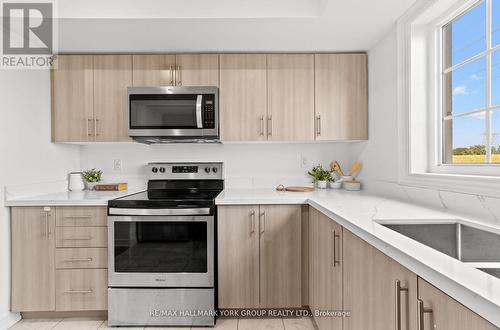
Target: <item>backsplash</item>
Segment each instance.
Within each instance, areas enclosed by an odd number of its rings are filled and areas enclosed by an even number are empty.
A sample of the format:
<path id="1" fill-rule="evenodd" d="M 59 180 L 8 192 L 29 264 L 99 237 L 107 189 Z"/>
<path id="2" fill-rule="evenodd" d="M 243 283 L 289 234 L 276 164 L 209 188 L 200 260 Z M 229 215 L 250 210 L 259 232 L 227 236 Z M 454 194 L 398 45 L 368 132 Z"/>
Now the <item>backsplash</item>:
<path id="1" fill-rule="evenodd" d="M 108 181 L 144 176 L 144 165 L 149 162 L 166 162 L 177 161 L 181 162 L 222 161 L 225 165 L 225 171 L 226 187 L 233 188 L 271 187 L 280 184 L 310 184 L 311 180 L 306 173 L 313 165 L 320 164 L 326 167 L 333 160 L 338 160 L 345 168 L 352 163 L 351 154 L 352 143 L 285 143 L 257 143 L 199 144 L 181 144 L 147 145 L 133 143 L 109 145 L 101 144 L 83 146 L 81 150 L 81 169 L 98 168 L 104 171 L 103 179 Z M 114 160 L 120 160 L 122 169 L 114 170 Z"/>

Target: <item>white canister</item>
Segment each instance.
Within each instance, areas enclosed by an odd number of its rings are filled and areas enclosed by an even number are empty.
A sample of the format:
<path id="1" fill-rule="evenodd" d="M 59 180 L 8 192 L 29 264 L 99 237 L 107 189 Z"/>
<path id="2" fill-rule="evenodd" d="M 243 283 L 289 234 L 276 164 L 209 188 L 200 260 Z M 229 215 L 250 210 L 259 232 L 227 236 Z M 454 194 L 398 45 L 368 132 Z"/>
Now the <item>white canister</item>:
<path id="1" fill-rule="evenodd" d="M 83 191 L 85 187 L 85 186 L 81 172 L 71 172 L 73 173 L 69 173 L 68 185 L 68 189 L 71 191 Z"/>

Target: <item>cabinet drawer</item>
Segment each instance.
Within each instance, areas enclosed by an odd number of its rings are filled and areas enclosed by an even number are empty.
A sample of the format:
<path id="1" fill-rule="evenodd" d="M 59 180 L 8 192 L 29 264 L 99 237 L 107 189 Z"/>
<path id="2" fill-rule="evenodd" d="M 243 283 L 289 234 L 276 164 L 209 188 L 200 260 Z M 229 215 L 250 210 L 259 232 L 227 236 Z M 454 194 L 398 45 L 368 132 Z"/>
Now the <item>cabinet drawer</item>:
<path id="1" fill-rule="evenodd" d="M 107 268 L 107 248 L 57 248 L 55 257 L 56 261 L 56 269 L 65 269 L 88 268 Z"/>
<path id="2" fill-rule="evenodd" d="M 106 207 L 58 207 L 56 211 L 56 226 L 107 226 L 107 212 Z"/>
<path id="3" fill-rule="evenodd" d="M 56 247 L 107 247 L 107 227 L 56 227 Z"/>
<path id="4" fill-rule="evenodd" d="M 72 269 L 70 270 L 56 270 L 56 311 L 72 311 L 95 310 L 107 310 L 107 269 Z"/>

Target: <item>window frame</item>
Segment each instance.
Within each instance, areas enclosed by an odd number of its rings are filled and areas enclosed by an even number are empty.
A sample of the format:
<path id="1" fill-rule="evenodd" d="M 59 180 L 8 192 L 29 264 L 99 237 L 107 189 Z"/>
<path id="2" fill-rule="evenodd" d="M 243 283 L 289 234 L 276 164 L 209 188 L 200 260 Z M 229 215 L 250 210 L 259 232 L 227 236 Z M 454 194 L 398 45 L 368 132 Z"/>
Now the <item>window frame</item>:
<path id="1" fill-rule="evenodd" d="M 472 7 L 478 0 L 418 0 L 397 22 L 397 65 L 398 125 L 398 183 L 402 185 L 447 191 L 453 191 L 487 196 L 500 197 L 500 165 L 491 163 L 477 164 L 448 164 L 440 162 L 442 156 L 441 125 L 442 110 L 441 97 L 442 89 L 441 80 L 442 40 L 441 27 Z"/>
<path id="2" fill-rule="evenodd" d="M 439 31 L 436 31 L 437 37 L 436 57 L 440 60 L 438 62 L 439 81 L 436 92 L 439 96 L 439 121 L 438 123 L 439 129 L 436 140 L 438 151 L 436 159 L 437 166 L 450 167 L 464 166 L 469 167 L 478 166 L 482 167 L 489 166 L 500 166 L 500 163 L 491 163 L 492 131 L 492 126 L 491 115 L 494 110 L 500 110 L 500 104 L 496 105 L 492 105 L 491 81 L 492 83 L 492 54 L 496 51 L 500 50 L 500 44 L 492 48 L 492 0 L 474 0 L 466 2 L 466 5 L 458 10 L 452 10 L 437 21 L 436 26 Z M 445 119 L 445 101 L 444 88 L 446 74 L 484 57 L 485 61 L 485 107 L 472 109 L 460 114 L 453 116 L 453 118 L 462 117 L 476 113 L 485 113 L 486 155 L 486 161 L 483 163 L 466 163 L 460 164 L 446 163 L 444 158 L 446 153 L 446 142 L 444 137 L 445 131 L 444 127 Z M 445 51 L 444 39 L 445 27 L 450 24 L 477 6 L 481 5 L 482 1 L 485 3 L 486 13 L 486 46 L 485 50 L 456 64 L 446 68 L 445 65 Z M 433 169 L 437 172 L 442 172 L 435 168 Z M 448 167 L 447 171 L 451 171 Z"/>

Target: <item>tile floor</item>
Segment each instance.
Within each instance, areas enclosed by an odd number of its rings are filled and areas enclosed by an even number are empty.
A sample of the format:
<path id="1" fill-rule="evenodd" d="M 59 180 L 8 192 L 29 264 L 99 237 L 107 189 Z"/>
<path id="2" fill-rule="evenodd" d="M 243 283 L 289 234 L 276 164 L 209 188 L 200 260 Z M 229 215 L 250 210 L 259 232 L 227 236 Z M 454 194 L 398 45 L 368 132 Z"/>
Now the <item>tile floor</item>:
<path id="1" fill-rule="evenodd" d="M 82 330 L 105 329 L 113 329 L 117 330 L 128 329 L 139 330 L 144 329 L 189 330 L 189 326 L 180 328 L 174 327 L 149 327 L 143 328 L 139 327 L 127 328 L 126 327 L 112 328 L 107 326 L 107 322 L 103 320 L 88 318 L 67 318 L 65 319 L 24 319 L 14 325 L 9 329 L 18 330 L 46 330 L 50 329 L 63 330 Z M 299 318 L 287 319 L 275 318 L 273 319 L 219 319 L 214 329 L 221 330 L 315 330 L 312 321 L 308 318 Z M 204 327 L 200 328 L 191 328 L 194 329 L 211 329 Z"/>

